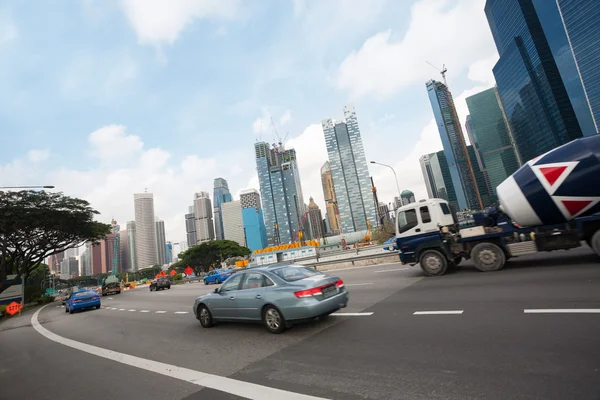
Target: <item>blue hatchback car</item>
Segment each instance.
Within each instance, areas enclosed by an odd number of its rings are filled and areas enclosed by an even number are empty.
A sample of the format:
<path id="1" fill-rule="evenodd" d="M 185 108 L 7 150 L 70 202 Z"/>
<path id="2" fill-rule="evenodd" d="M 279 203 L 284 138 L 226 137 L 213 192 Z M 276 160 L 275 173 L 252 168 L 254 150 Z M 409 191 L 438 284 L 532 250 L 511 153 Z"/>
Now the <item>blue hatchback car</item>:
<path id="1" fill-rule="evenodd" d="M 75 311 L 84 309 L 93 308 L 99 309 L 101 306 L 101 302 L 100 297 L 98 293 L 90 290 L 84 290 L 72 293 L 66 301 L 65 311 L 71 314 Z"/>
<path id="2" fill-rule="evenodd" d="M 236 271 L 232 269 L 219 269 L 217 270 L 212 270 L 205 276 L 203 280 L 205 285 L 212 284 L 219 284 L 223 282 L 229 278 Z"/>

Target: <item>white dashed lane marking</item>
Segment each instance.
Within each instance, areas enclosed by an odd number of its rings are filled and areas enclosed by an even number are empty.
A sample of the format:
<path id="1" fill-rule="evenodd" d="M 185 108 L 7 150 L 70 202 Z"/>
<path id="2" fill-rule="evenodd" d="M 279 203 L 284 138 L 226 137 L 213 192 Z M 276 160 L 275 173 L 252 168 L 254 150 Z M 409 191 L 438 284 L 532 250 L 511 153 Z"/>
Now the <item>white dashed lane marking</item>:
<path id="1" fill-rule="evenodd" d="M 157 311 L 154 313 L 159 314 L 163 314 L 168 312 L 166 311 Z"/>
<path id="2" fill-rule="evenodd" d="M 148 313 L 151 311 L 149 310 L 142 310 L 139 312 L 144 313 Z"/>
<path id="3" fill-rule="evenodd" d="M 175 312 L 175 314 L 187 314 L 190 312 L 184 311 L 179 311 Z"/>
<path id="4" fill-rule="evenodd" d="M 524 309 L 524 314 L 555 314 L 553 313 L 561 314 L 565 314 L 574 313 L 578 314 L 583 313 L 590 313 L 594 314 L 596 313 L 600 313 L 600 309 Z"/>
<path id="5" fill-rule="evenodd" d="M 332 316 L 369 316 L 373 315 L 373 312 L 354 313 L 344 313 L 339 312 L 330 314 Z"/>
<path id="6" fill-rule="evenodd" d="M 464 310 L 440 310 L 438 311 L 417 311 L 412 314 L 414 315 L 458 315 L 463 314 Z"/>

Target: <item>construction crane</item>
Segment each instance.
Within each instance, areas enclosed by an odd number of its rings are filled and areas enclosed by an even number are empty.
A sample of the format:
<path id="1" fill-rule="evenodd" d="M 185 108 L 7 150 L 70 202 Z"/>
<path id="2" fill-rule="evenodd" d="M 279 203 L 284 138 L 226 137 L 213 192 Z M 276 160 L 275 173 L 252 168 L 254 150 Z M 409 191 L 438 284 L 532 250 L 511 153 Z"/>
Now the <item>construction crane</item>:
<path id="1" fill-rule="evenodd" d="M 446 75 L 447 69 L 445 66 L 445 64 L 443 64 L 442 69 L 440 69 L 431 63 L 427 61 L 425 62 L 434 68 L 439 71 L 443 79 L 445 85 L 448 86 L 446 80 Z"/>

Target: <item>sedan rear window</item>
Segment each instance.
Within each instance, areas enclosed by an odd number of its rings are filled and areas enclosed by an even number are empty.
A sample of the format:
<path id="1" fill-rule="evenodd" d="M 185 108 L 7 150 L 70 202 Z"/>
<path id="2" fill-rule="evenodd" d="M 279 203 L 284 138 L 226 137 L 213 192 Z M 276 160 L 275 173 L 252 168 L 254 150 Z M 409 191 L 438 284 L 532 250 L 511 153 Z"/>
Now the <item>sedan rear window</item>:
<path id="1" fill-rule="evenodd" d="M 309 268 L 303 267 L 298 267 L 288 266 L 273 270 L 272 272 L 281 278 L 288 282 L 291 282 L 317 275 L 320 275 L 321 273 Z"/>
<path id="2" fill-rule="evenodd" d="M 82 292 L 76 293 L 75 292 L 74 297 L 78 298 L 81 297 L 88 297 L 93 296 L 98 294 L 90 291 L 85 291 L 87 292 Z"/>

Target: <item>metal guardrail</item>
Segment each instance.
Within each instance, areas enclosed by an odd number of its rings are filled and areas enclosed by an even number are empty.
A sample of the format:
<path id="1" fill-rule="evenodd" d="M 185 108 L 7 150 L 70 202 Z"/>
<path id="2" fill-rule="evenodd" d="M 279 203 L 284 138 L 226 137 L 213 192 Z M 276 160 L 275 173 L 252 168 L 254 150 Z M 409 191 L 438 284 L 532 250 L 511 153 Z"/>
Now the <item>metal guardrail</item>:
<path id="1" fill-rule="evenodd" d="M 316 259 L 317 261 L 323 258 L 335 257 L 335 256 L 347 254 L 351 258 L 359 256 L 359 254 L 367 251 L 371 251 L 384 248 L 393 246 L 393 244 L 384 244 L 378 245 L 365 247 L 361 247 L 353 249 L 345 250 L 339 250 L 328 252 L 321 254 L 317 251 L 317 256 L 310 256 L 301 258 L 297 258 L 292 260 L 287 260 L 285 261 L 294 262 L 303 261 Z M 394 251 L 389 251 L 390 253 L 394 253 Z M 386 253 L 380 253 L 383 254 L 387 254 L 387 250 Z"/>
<path id="2" fill-rule="evenodd" d="M 335 259 L 327 259 L 323 260 L 319 259 L 315 259 L 315 257 L 307 258 L 302 259 L 290 260 L 291 263 L 305 265 L 303 266 L 316 267 L 320 265 L 338 264 L 339 263 L 360 261 L 374 258 L 387 257 L 393 256 L 398 257 L 399 253 L 398 251 L 386 251 L 387 252 L 360 255 L 359 256 L 360 252 L 352 254 L 348 254 L 348 257 L 346 257 Z M 380 246 L 375 246 L 369 248 L 371 249 L 382 248 L 388 245 L 382 245 Z M 299 261 L 307 261 L 311 259 L 316 260 L 313 262 L 305 262 L 299 263 Z"/>

